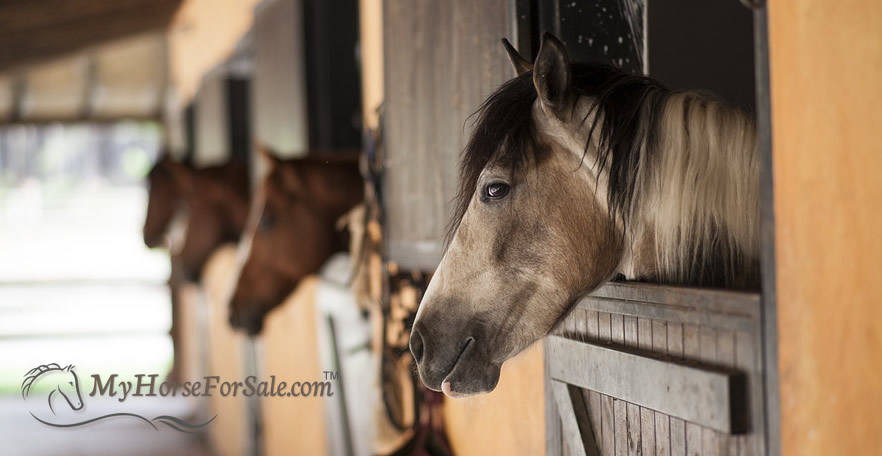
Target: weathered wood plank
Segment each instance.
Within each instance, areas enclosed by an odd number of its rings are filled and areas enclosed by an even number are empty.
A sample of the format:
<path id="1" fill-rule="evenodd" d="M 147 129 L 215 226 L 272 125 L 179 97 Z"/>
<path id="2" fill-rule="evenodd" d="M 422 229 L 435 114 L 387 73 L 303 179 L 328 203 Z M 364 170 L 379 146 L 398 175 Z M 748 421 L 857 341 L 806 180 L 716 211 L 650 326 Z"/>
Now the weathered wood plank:
<path id="1" fill-rule="evenodd" d="M 624 345 L 624 316 L 620 314 L 611 314 L 610 320 L 611 330 L 611 338 L 612 342 L 620 345 Z"/>
<path id="2" fill-rule="evenodd" d="M 598 312 L 589 310 L 586 310 L 586 333 L 590 340 L 594 340 L 598 339 L 599 335 L 599 331 Z"/>
<path id="3" fill-rule="evenodd" d="M 675 418 L 670 418 L 670 452 L 671 456 L 685 456 L 687 452 L 686 425 L 685 421 Z"/>
<path id="4" fill-rule="evenodd" d="M 759 318 L 759 309 L 760 297 L 758 293 L 754 293 L 689 287 L 681 287 L 640 283 L 610 282 L 591 293 L 590 297 L 596 297 L 647 303 L 663 304 L 714 313 L 723 313 L 735 315 L 751 315 L 755 320 Z"/>
<path id="5" fill-rule="evenodd" d="M 604 312 L 598 313 L 598 325 L 599 331 L 598 336 L 601 341 L 605 342 L 609 342 L 611 339 L 611 318 L 610 313 Z"/>
<path id="6" fill-rule="evenodd" d="M 627 455 L 642 455 L 641 431 L 640 420 L 640 407 L 629 403 L 627 406 L 627 428 L 628 426 L 627 440 L 628 444 L 627 449 Z"/>
<path id="7" fill-rule="evenodd" d="M 677 418 L 671 417 L 669 425 L 670 437 L 670 454 L 673 456 L 686 456 L 686 422 Z M 667 325 L 667 333 L 668 355 L 678 359 L 683 359 L 684 339 L 683 328 L 683 324 L 669 322 Z"/>
<path id="8" fill-rule="evenodd" d="M 638 327 L 637 318 L 632 316 L 624 316 L 624 345 L 628 347 L 638 347 Z"/>
<path id="9" fill-rule="evenodd" d="M 685 358 L 689 360 L 698 360 L 700 349 L 699 326 L 688 324 L 683 324 L 683 353 Z M 686 451 L 689 456 L 701 456 L 702 452 L 702 440 L 701 427 L 695 423 L 685 422 L 686 446 Z"/>
<path id="10" fill-rule="evenodd" d="M 717 362 L 724 366 L 735 368 L 735 341 L 734 332 L 726 330 L 718 330 L 716 334 L 717 338 L 716 343 L 716 356 Z M 720 454 L 734 456 L 738 455 L 738 436 L 720 434 Z"/>
<path id="11" fill-rule="evenodd" d="M 596 345 L 580 343 L 556 336 L 549 336 L 546 340 L 549 356 L 549 373 L 552 378 L 628 401 L 638 405 L 725 432 L 732 431 L 730 395 L 733 372 L 724 371 L 679 364 Z"/>
<path id="12" fill-rule="evenodd" d="M 699 334 L 700 348 L 698 356 L 703 361 L 711 363 L 717 363 L 716 354 L 716 329 L 703 326 L 699 328 Z M 702 454 L 708 456 L 720 456 L 720 437 L 715 430 L 705 426 L 702 430 Z"/>
<path id="13" fill-rule="evenodd" d="M 562 424 L 563 438 L 567 445 L 570 453 L 575 455 L 598 456 L 598 448 L 593 430 L 590 423 L 581 393 L 578 389 L 561 382 L 551 381 L 554 398 L 560 414 Z"/>
<path id="14" fill-rule="evenodd" d="M 615 419 L 615 436 L 614 440 L 615 446 L 615 456 L 624 456 L 628 454 L 628 437 L 627 404 L 626 402 L 618 399 L 614 399 L 613 403 Z"/>
<path id="15" fill-rule="evenodd" d="M 735 344 L 735 365 L 749 374 L 750 380 L 748 384 L 750 401 L 749 406 L 753 409 L 749 415 L 751 419 L 749 427 L 752 433 L 736 437 L 738 444 L 738 456 L 751 456 L 762 454 L 764 450 L 760 432 L 763 428 L 762 423 L 762 414 L 760 398 L 756 396 L 760 386 L 758 371 L 759 367 L 756 363 L 754 354 L 756 349 L 755 344 L 755 339 L 751 333 L 738 332 L 734 334 Z"/>
<path id="16" fill-rule="evenodd" d="M 655 413 L 649 409 L 641 407 L 640 412 L 641 441 L 642 455 L 651 455 L 655 453 L 655 428 L 654 419 Z"/>
<path id="17" fill-rule="evenodd" d="M 642 454 L 647 455 L 654 454 L 655 437 L 654 418 L 654 412 L 642 406 L 640 412 L 641 444 L 641 450 Z M 638 318 L 638 347 L 643 350 L 648 351 L 652 351 L 653 344 L 652 327 L 652 320 L 645 318 Z"/>
<path id="18" fill-rule="evenodd" d="M 687 305 L 676 305 L 664 303 L 647 303 L 635 301 L 590 296 L 579 302 L 578 306 L 584 309 L 605 312 L 617 313 L 628 316 L 648 318 L 683 323 L 722 328 L 733 330 L 751 330 L 756 321 L 750 310 L 743 310 L 739 313 L 733 313 L 732 309 L 723 309 L 719 311 L 708 306 L 701 306 L 691 307 Z M 743 305 L 747 307 L 756 305 L 752 299 L 744 299 Z"/>
<path id="19" fill-rule="evenodd" d="M 660 413 L 656 413 L 654 417 L 655 434 L 655 454 L 658 456 L 668 456 L 670 453 L 670 434 L 669 427 L 670 419 L 667 415 Z M 652 348 L 654 352 L 666 355 L 668 354 L 668 345 L 667 341 L 668 333 L 667 329 L 668 323 L 656 320 L 652 322 Z"/>
<path id="20" fill-rule="evenodd" d="M 640 439 L 641 435 L 640 418 L 640 407 L 631 403 L 626 403 L 627 435 L 627 455 L 634 455 L 640 454 L 642 447 Z M 624 316 L 624 340 L 625 346 L 635 348 L 638 346 L 638 322 L 636 317 L 630 316 Z M 612 394 L 615 397 L 621 397 L 620 395 Z"/>
<path id="21" fill-rule="evenodd" d="M 479 2 L 460 0 L 441 2 L 429 0 L 388 0 L 384 2 L 385 138 L 387 169 L 384 198 L 389 246 L 396 246 L 395 255 L 389 257 L 406 268 L 414 267 L 434 269 L 440 259 L 441 243 L 456 189 L 458 156 L 469 136 L 462 132 L 467 118 L 491 92 L 513 75 L 499 38 L 512 36 L 511 6 L 515 3 L 508 0 L 490 0 Z M 401 256 L 408 246 L 420 246 L 420 255 Z"/>
<path id="22" fill-rule="evenodd" d="M 615 443 L 616 419 L 613 398 L 607 395 L 600 395 L 602 420 L 601 418 L 602 427 L 601 448 L 601 454 L 606 455 L 611 455 L 615 454 Z"/>

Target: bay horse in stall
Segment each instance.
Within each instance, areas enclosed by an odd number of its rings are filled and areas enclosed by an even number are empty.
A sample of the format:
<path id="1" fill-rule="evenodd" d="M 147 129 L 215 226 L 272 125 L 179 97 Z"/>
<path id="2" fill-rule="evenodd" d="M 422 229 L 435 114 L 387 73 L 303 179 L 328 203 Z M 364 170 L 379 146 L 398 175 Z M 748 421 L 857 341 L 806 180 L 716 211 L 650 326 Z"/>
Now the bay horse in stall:
<path id="1" fill-rule="evenodd" d="M 161 158 L 156 162 L 147 175 L 148 193 L 148 205 L 143 230 L 143 237 L 145 245 L 149 248 L 156 248 L 163 245 L 173 220 L 181 205 L 181 196 L 172 173 L 172 169 L 175 165 L 172 158 L 166 153 L 162 153 Z"/>
<path id="2" fill-rule="evenodd" d="M 759 280 L 759 169 L 755 124 L 751 117 L 703 93 L 669 91 L 655 80 L 597 64 L 570 64 L 563 43 L 546 33 L 533 65 L 503 41 L 518 75 L 502 86 L 483 103 L 461 160 L 459 190 L 445 253 L 419 308 L 409 344 L 424 384 L 455 398 L 494 390 L 503 363 L 555 329 L 580 299 L 619 273 L 629 280 L 739 288 L 757 288 Z"/>
<path id="3" fill-rule="evenodd" d="M 319 156 L 281 160 L 267 152 L 262 152 L 271 167 L 255 196 L 246 236 L 242 239 L 247 248 L 247 258 L 243 264 L 230 303 L 230 322 L 233 327 L 254 335 L 261 332 L 265 315 L 285 299 L 307 275 L 318 272 L 323 263 L 334 253 L 346 250 L 348 246 L 347 233 L 336 227 L 337 221 L 346 213 L 363 200 L 364 182 L 359 170 L 357 157 Z"/>
<path id="4" fill-rule="evenodd" d="M 145 244 L 151 248 L 161 245 L 175 215 L 180 211 L 186 211 L 186 230 L 180 246 L 171 246 L 170 253 L 185 278 L 198 283 L 202 268 L 212 252 L 221 245 L 228 242 L 237 243 L 247 222 L 250 200 L 249 170 L 245 163 L 234 161 L 221 165 L 198 168 L 172 160 L 166 156 L 157 162 L 148 174 L 149 191 L 147 215 L 143 231 Z"/>
<path id="5" fill-rule="evenodd" d="M 197 169 L 187 164 L 174 161 L 167 153 L 148 172 L 148 206 L 143 231 L 144 244 L 151 249 L 164 245 L 170 250 L 171 274 L 168 281 L 172 310 L 172 325 L 170 332 L 173 342 L 175 363 L 168 378 L 175 380 L 178 373 L 177 363 L 182 357 L 180 341 L 178 288 L 181 283 L 187 281 L 198 282 L 203 267 L 212 252 L 224 242 L 238 242 L 247 218 L 250 193 L 248 170 L 245 164 L 234 162 L 219 166 Z M 174 219 L 184 210 L 187 223 L 183 239 L 166 242 Z"/>

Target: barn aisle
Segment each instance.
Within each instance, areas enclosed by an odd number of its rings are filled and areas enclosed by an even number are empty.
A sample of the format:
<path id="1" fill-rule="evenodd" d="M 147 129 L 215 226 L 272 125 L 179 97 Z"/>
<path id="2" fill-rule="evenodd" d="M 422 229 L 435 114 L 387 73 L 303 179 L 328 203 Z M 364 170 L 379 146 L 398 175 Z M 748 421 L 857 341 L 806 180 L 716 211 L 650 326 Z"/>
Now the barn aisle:
<path id="1" fill-rule="evenodd" d="M 96 423 L 73 429 L 59 429 L 51 428 L 31 418 L 25 402 L 15 395 L 0 397 L 0 439 L 3 443 L 3 454 L 22 456 L 82 455 L 87 456 L 117 456 L 121 454 L 133 456 L 210 456 L 202 434 L 187 434 L 163 427 L 156 431 L 141 420 L 122 418 L 115 420 Z M 138 404 L 134 402 L 126 407 L 128 411 L 149 417 L 166 414 L 183 417 L 195 412 L 193 404 L 178 399 L 164 398 L 155 398 Z M 89 412 L 96 414 L 112 413 L 119 410 L 112 399 L 104 401 L 88 397 Z"/>

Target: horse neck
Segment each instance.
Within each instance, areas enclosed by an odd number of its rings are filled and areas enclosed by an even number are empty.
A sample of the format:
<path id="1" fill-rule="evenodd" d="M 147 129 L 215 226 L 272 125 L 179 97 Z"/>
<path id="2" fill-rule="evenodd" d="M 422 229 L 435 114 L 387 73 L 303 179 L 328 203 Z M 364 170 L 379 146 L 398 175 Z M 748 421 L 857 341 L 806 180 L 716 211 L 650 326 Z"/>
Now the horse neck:
<path id="1" fill-rule="evenodd" d="M 304 167 L 304 173 L 311 176 L 309 187 L 318 204 L 336 224 L 337 219 L 363 200 L 364 183 L 356 163 L 350 162 L 331 165 L 321 164 L 310 167 Z"/>
<path id="2" fill-rule="evenodd" d="M 214 182 L 209 190 L 215 192 L 211 195 L 202 195 L 203 203 L 209 205 L 220 221 L 227 237 L 232 241 L 238 240 L 245 226 L 249 214 L 250 194 L 250 189 L 247 172 L 247 167 L 239 163 L 230 163 L 216 168 L 213 175 L 208 177 Z"/>
<path id="3" fill-rule="evenodd" d="M 656 122 L 655 132 L 641 149 L 641 165 L 631 213 L 627 215 L 631 270 L 630 278 L 650 278 L 673 283 L 744 287 L 754 287 L 753 281 L 758 279 L 759 229 L 759 188 L 757 142 L 754 121 L 749 116 L 718 101 L 695 93 L 686 92 L 669 95 L 657 112 L 643 117 L 643 122 Z"/>

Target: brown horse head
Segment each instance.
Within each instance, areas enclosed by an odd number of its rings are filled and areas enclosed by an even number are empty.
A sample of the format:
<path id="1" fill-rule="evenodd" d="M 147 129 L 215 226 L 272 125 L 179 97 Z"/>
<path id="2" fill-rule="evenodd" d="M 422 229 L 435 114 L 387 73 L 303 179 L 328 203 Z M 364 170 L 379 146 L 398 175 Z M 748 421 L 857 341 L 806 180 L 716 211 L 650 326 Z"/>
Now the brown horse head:
<path id="1" fill-rule="evenodd" d="M 732 284 L 757 270 L 758 208 L 755 128 L 750 118 L 704 95 L 671 92 L 652 79 L 596 64 L 570 64 L 562 42 L 546 34 L 533 66 L 508 47 L 518 76 L 504 84 L 482 106 L 461 161 L 459 191 L 449 244 L 418 309 L 410 344 L 423 383 L 450 396 L 462 396 L 494 390 L 502 364 L 551 331 L 582 297 L 619 272 L 630 279 L 692 284 Z"/>
<path id="2" fill-rule="evenodd" d="M 147 175 L 148 187 L 148 203 L 147 212 L 143 229 L 143 237 L 145 245 L 150 248 L 159 247 L 163 242 L 172 220 L 181 203 L 180 193 L 170 167 L 176 165 L 168 154 L 163 154 L 161 159 L 157 161 Z"/>
<path id="3" fill-rule="evenodd" d="M 176 163 L 169 164 L 169 168 L 179 191 L 180 197 L 187 210 L 187 226 L 182 247 L 176 254 L 180 262 L 183 275 L 189 280 L 198 281 L 203 267 L 212 252 L 220 245 L 227 242 L 238 242 L 247 220 L 250 197 L 250 190 L 248 168 L 245 163 L 231 162 L 223 165 L 196 169 Z"/>
<path id="4" fill-rule="evenodd" d="M 363 182 L 355 159 L 309 157 L 282 161 L 266 154 L 270 163 L 270 170 L 256 193 L 247 230 L 249 238 L 243 238 L 243 243 L 248 245 L 248 252 L 230 303 L 230 321 L 232 326 L 254 335 L 261 331 L 264 317 L 269 310 L 278 305 L 293 291 L 302 278 L 318 271 L 323 263 L 334 253 L 346 249 L 345 234 L 335 227 L 337 220 L 363 199 Z"/>

